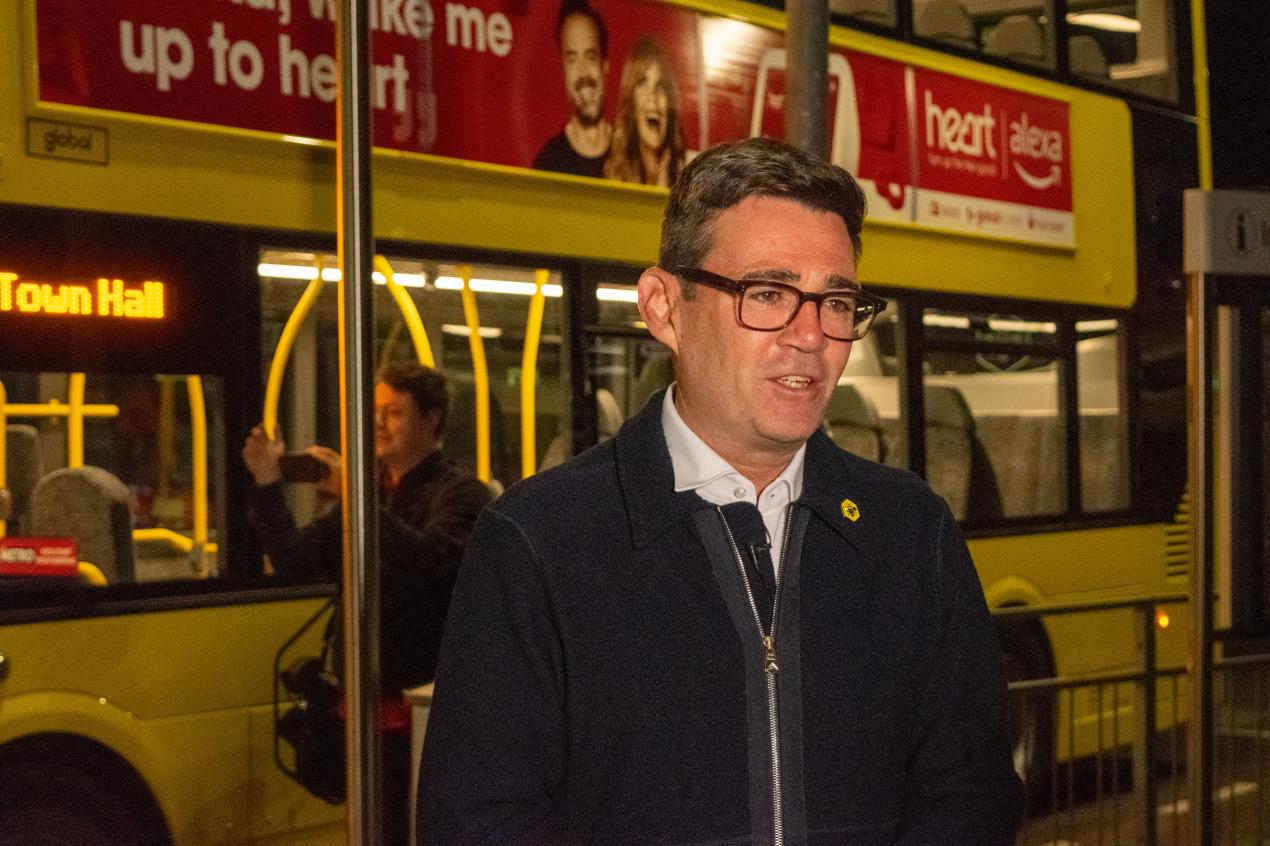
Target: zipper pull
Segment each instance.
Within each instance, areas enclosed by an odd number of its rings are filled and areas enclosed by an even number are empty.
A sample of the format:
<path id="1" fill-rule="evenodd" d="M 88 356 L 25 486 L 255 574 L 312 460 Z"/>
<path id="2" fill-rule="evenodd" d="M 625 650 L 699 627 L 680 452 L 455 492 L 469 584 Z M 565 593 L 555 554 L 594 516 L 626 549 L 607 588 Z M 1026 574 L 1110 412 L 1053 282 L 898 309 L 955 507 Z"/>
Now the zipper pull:
<path id="1" fill-rule="evenodd" d="M 765 651 L 765 671 L 769 674 L 773 674 L 779 671 L 776 656 L 774 640 L 772 636 L 765 636 L 762 638 Z"/>

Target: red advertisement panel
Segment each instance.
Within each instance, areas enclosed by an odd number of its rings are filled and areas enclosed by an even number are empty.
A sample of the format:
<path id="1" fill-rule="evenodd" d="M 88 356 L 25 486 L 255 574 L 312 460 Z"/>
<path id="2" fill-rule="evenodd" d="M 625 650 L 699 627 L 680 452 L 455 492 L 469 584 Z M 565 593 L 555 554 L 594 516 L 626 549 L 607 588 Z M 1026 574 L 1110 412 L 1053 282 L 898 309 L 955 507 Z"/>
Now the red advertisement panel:
<path id="1" fill-rule="evenodd" d="M 647 0 L 598 0 L 560 22 L 557 5 L 515 0 L 372 0 L 374 139 L 383 148 L 651 184 L 669 184 L 694 152 L 716 143 L 752 135 L 783 136 L 786 86 L 783 35 L 756 26 Z M 40 99 L 50 102 L 316 138 L 333 138 L 335 85 L 333 0 L 198 0 L 161 6 L 137 0 L 36 0 Z M 872 217 L 1065 245 L 1073 244 L 1070 139 L 1066 103 L 912 67 L 868 54 L 837 50 L 830 55 L 827 141 L 832 160 L 857 175 L 868 196 Z"/>
<path id="2" fill-rule="evenodd" d="M 157 5 L 137 0 L 107 0 L 89 5 L 71 0 L 37 0 L 40 98 L 44 101 L 310 137 L 333 139 L 335 126 L 334 0 L 206 0 Z M 423 0 L 377 0 L 371 3 L 374 137 L 377 146 L 508 165 L 531 166 L 544 144 L 564 127 L 574 110 L 565 87 L 555 8 L 525 0 L 434 4 Z M 601 85 L 601 120 L 623 138 L 639 137 L 637 121 L 679 160 L 698 139 L 696 15 L 680 8 L 653 3 L 596 1 L 593 6 L 608 35 Z M 663 103 L 635 113 L 635 88 L 655 64 Z"/>
<path id="3" fill-rule="evenodd" d="M 916 220 L 945 228 L 972 230 L 1061 244 L 1073 242 L 1069 107 L 1062 102 L 921 69 L 914 69 L 916 138 L 918 178 L 921 191 Z"/>

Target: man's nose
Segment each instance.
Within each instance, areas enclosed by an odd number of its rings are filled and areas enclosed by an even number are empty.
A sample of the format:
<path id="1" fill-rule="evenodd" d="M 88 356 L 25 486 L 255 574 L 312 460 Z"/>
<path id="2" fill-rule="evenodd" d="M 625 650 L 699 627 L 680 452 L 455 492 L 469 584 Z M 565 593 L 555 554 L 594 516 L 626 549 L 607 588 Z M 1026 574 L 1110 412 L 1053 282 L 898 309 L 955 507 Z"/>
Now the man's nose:
<path id="1" fill-rule="evenodd" d="M 818 304 L 813 301 L 804 301 L 799 307 L 792 321 L 780 334 L 782 342 L 804 351 L 813 352 L 824 350 L 830 341 L 823 332 L 820 322 Z"/>

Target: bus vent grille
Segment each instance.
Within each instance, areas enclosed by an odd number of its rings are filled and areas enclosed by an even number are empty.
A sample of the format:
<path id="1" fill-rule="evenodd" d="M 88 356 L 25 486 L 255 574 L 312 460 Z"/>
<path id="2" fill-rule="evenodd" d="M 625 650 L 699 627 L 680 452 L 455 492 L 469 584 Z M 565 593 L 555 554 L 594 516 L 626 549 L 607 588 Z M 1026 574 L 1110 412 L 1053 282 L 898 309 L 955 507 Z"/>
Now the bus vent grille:
<path id="1" fill-rule="evenodd" d="M 1190 500 L 1188 492 L 1183 492 L 1178 504 L 1174 519 L 1165 529 L 1165 574 L 1170 577 L 1185 577 L 1189 574 L 1191 557 L 1190 542 Z"/>

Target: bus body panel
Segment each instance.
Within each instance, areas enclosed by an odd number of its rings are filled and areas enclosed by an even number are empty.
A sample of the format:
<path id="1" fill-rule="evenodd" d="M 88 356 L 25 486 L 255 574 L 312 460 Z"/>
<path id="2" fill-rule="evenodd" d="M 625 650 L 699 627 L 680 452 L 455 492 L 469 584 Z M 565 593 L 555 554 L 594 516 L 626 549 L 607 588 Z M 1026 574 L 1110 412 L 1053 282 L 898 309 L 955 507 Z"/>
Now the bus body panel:
<path id="1" fill-rule="evenodd" d="M 161 808 L 176 844 L 217 844 L 266 837 L 274 830 L 339 829 L 343 811 L 311 796 L 278 770 L 273 753 L 273 653 L 322 603 L 309 599 L 136 613 L 0 627 L 0 651 L 6 655 L 11 674 L 0 686 L 0 757 L 6 743 L 22 737 L 51 734 L 77 734 L 114 752 L 135 769 Z M 317 654 L 320 631 L 296 644 L 296 655 Z"/>

